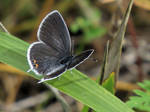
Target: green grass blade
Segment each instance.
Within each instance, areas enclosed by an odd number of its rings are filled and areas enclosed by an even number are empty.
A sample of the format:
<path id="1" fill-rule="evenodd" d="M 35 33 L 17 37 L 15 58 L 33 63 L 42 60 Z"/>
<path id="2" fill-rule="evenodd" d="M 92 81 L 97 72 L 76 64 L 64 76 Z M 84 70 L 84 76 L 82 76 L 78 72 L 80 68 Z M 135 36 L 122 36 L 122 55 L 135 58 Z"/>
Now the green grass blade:
<path id="1" fill-rule="evenodd" d="M 105 76 L 107 77 L 113 72 L 115 72 L 116 78 L 118 75 L 119 69 L 119 65 L 121 53 L 123 38 L 124 40 L 124 36 L 126 29 L 126 27 L 128 20 L 131 10 L 133 2 L 133 0 L 130 0 L 129 4 L 127 8 L 126 12 L 122 21 L 122 23 L 117 33 L 117 34 L 112 42 L 110 47 L 108 56 L 107 65 L 105 69 Z"/>
<path id="2" fill-rule="evenodd" d="M 49 81 L 45 82 L 57 88 L 61 91 L 71 96 L 77 100 L 82 102 L 83 104 L 87 105 L 98 112 L 133 112 L 132 110 L 128 108 L 125 104 L 102 87 L 100 86 L 95 82 L 90 79 L 85 75 L 75 69 L 72 70 L 72 75 L 69 70 L 61 76 L 60 80 L 56 79 Z M 25 72 L 29 69 L 29 66 L 27 62 L 26 55 L 27 49 L 29 46 L 29 44 L 11 35 L 1 32 L 0 33 L 0 61 L 7 64 L 12 66 Z M 35 73 L 32 73 L 29 75 L 35 78 L 38 79 L 40 78 L 33 74 Z"/>

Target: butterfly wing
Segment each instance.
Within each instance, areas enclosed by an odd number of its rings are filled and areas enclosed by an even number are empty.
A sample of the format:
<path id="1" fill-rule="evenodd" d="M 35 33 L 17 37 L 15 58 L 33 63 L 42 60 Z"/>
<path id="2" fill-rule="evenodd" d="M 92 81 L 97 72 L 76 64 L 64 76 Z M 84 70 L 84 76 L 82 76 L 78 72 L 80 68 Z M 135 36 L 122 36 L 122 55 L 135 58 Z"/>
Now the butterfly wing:
<path id="1" fill-rule="evenodd" d="M 60 53 L 43 43 L 41 42 L 36 42 L 32 43 L 28 49 L 28 53 L 27 56 L 28 62 L 30 66 L 31 70 L 33 70 L 36 74 L 40 74 L 49 75 L 54 72 L 55 72 L 61 68 L 61 69 L 66 66 L 64 66 L 59 63 L 58 62 L 59 58 L 60 60 Z M 57 76 L 59 75 L 57 74 L 56 74 Z M 54 75 L 53 77 L 55 77 Z"/>
<path id="2" fill-rule="evenodd" d="M 90 55 L 95 51 L 92 49 L 88 50 L 87 50 L 78 55 L 73 57 L 72 60 L 67 69 L 75 68 L 77 66 L 83 62 L 90 57 Z"/>
<path id="3" fill-rule="evenodd" d="M 70 55 L 71 53 L 71 41 L 68 29 L 65 23 L 63 18 L 60 13 L 56 10 L 54 11 L 53 11 L 46 16 L 41 23 L 38 30 L 37 35 L 39 40 L 42 41 L 50 47 L 54 49 L 62 54 L 62 56 Z"/>

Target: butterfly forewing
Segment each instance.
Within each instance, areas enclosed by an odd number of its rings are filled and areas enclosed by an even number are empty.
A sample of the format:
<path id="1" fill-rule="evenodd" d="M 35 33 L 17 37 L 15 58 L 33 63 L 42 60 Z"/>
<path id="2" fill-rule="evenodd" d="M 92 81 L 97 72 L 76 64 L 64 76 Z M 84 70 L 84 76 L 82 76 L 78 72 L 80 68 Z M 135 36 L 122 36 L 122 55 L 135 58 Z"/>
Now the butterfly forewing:
<path id="1" fill-rule="evenodd" d="M 61 15 L 58 11 L 54 11 L 50 13 L 44 18 L 39 27 L 37 35 L 38 35 L 38 39 L 41 41 L 42 41 L 57 51 L 63 54 L 61 55 L 63 56 L 70 55 L 71 53 L 71 42 L 69 32 L 67 27 Z"/>
<path id="2" fill-rule="evenodd" d="M 73 57 L 72 60 L 67 69 L 69 69 L 73 68 L 77 66 L 87 59 L 88 59 L 88 57 L 95 51 L 92 49 L 88 50 L 87 50 L 78 55 Z"/>

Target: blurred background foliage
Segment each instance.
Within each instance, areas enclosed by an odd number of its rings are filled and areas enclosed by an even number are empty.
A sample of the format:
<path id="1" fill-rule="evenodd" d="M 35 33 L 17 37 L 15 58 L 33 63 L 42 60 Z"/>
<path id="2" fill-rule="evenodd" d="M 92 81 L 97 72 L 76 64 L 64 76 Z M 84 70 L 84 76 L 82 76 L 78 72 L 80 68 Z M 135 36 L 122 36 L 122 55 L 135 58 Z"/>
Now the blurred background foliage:
<path id="1" fill-rule="evenodd" d="M 95 76 L 96 77 L 99 73 L 103 55 L 107 40 L 111 41 L 116 34 L 121 22 L 123 16 L 128 4 L 129 0 L 0 0 L 0 20 L 10 33 L 30 43 L 38 40 L 36 35 L 38 27 L 41 21 L 45 15 L 53 10 L 57 10 L 61 13 L 65 20 L 70 32 L 73 41 L 75 54 L 87 49 L 91 48 L 95 49 L 94 58 L 96 58 L 99 62 L 94 62 L 90 60 L 78 67 L 79 70 L 87 74 L 94 80 L 96 80 Z M 149 30 L 150 30 L 150 0 L 134 0 L 134 4 L 129 22 L 128 21 L 127 31 L 123 45 L 123 51 L 121 59 L 121 64 L 119 80 L 116 84 L 116 95 L 124 101 L 127 101 L 131 95 L 140 95 L 137 100 L 131 96 L 131 102 L 139 102 L 140 107 L 129 102 L 129 105 L 133 108 L 141 110 L 148 111 L 148 109 L 141 108 L 142 102 L 140 102 L 139 98 L 148 98 L 143 96 L 149 94 L 149 83 L 144 82 L 143 84 L 147 84 L 148 88 L 144 88 L 147 92 L 136 91 L 132 92 L 132 90 L 142 88 L 140 83 L 140 88 L 135 82 L 141 82 L 145 79 L 149 80 L 150 70 L 150 45 L 149 47 L 150 40 L 149 36 L 150 34 Z M 2 111 L 11 104 L 13 104 L 14 111 L 17 112 L 17 109 L 22 112 L 31 112 L 35 111 L 46 112 L 60 112 L 63 110 L 59 102 L 56 98 L 54 94 L 50 92 L 48 87 L 42 84 L 37 84 L 36 80 L 29 77 L 23 73 L 9 66 L 0 63 L 0 111 Z M 82 110 L 83 105 L 71 98 L 61 93 L 61 94 L 74 112 L 77 112 Z M 145 108 L 150 107 L 149 100 L 146 100 L 147 104 Z M 41 98 L 39 102 L 37 102 L 37 98 Z"/>

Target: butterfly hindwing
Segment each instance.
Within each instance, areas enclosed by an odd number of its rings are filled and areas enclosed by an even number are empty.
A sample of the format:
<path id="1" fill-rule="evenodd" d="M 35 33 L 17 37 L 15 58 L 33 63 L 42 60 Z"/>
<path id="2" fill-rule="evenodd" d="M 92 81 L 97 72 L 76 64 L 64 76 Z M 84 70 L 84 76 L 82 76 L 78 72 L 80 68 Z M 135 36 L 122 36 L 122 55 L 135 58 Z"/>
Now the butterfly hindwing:
<path id="1" fill-rule="evenodd" d="M 61 54 L 45 44 L 41 42 L 35 42 L 31 44 L 28 50 L 28 56 L 27 54 L 29 65 L 30 63 L 30 68 L 37 74 L 42 74 L 46 75 L 50 72 L 53 72 L 54 71 L 61 66 L 58 62 L 59 59 Z"/>

